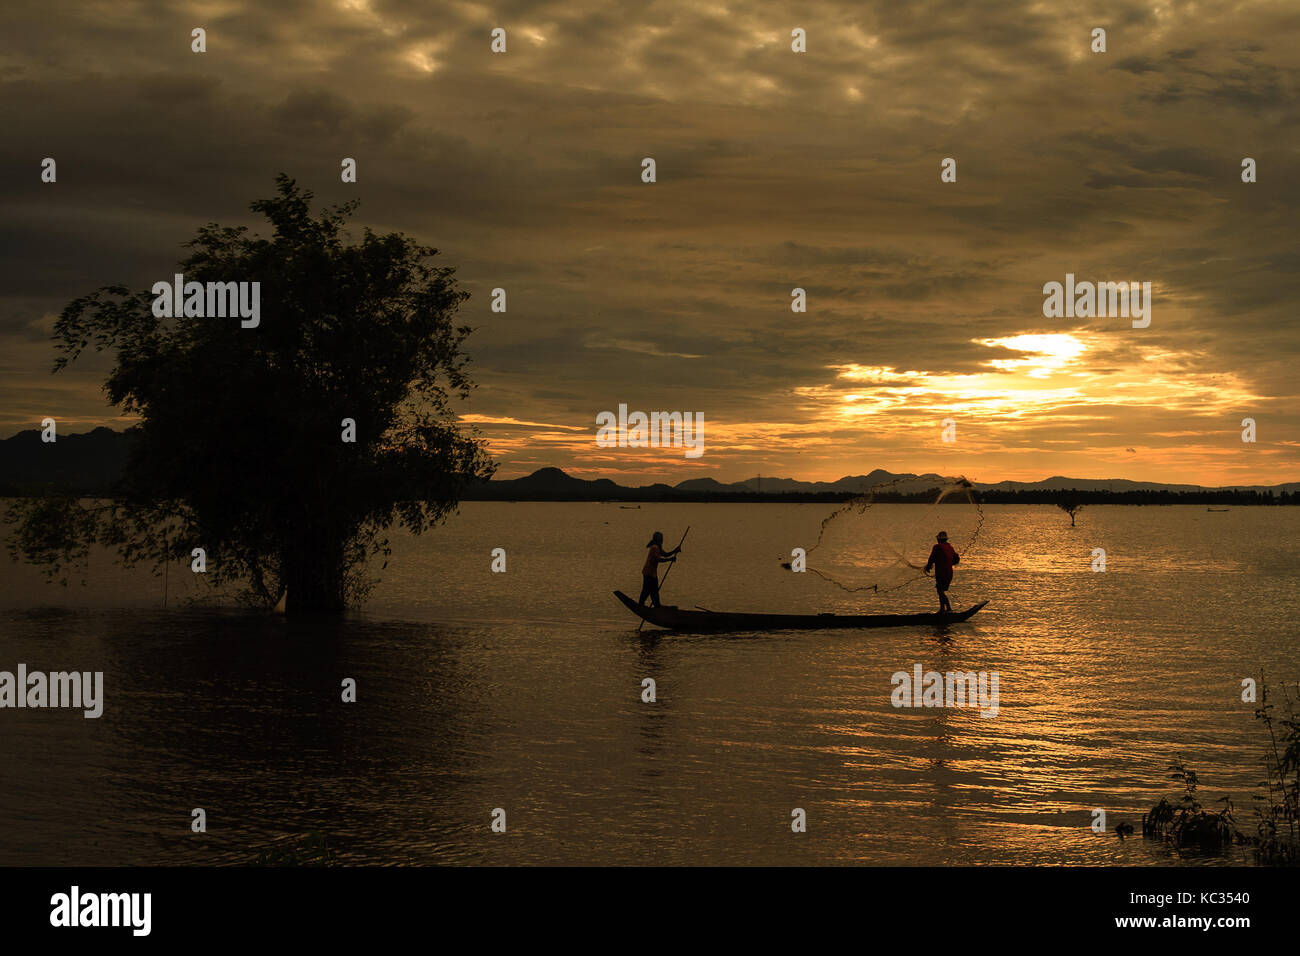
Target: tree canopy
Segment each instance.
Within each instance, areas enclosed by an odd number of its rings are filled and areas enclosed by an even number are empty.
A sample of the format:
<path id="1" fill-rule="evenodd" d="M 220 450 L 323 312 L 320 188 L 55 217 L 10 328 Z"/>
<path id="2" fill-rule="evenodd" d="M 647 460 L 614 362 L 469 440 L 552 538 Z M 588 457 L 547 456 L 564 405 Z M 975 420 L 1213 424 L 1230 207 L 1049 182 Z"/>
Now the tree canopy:
<path id="1" fill-rule="evenodd" d="M 185 282 L 260 282 L 260 323 L 248 328 L 236 317 L 155 315 L 155 294 L 109 285 L 66 305 L 56 326 L 56 373 L 90 349 L 111 352 L 116 360 L 104 386 L 109 402 L 139 419 L 125 475 L 110 501 L 84 502 L 68 496 L 21 501 L 9 509 L 17 524 L 10 550 L 57 575 L 83 559 L 92 543 L 110 546 L 127 565 L 188 559 L 193 548 L 202 547 L 214 582 L 236 582 L 257 601 L 272 605 L 286 588 L 288 611 L 338 612 L 365 593 L 370 558 L 389 555 L 387 532 L 397 525 L 419 535 L 453 512 L 466 485 L 495 471 L 481 439 L 463 429 L 451 410 L 453 398 L 466 398 L 472 386 L 462 345 L 472 329 L 453 320 L 467 294 L 456 287 L 453 268 L 433 266 L 437 251 L 399 233 L 377 234 L 366 228 L 357 242 L 344 230 L 356 201 L 311 214 L 312 194 L 281 174 L 275 197 L 250 204 L 273 227 L 269 238 L 212 223 L 200 228 L 180 266 Z M 355 422 L 355 441 L 344 441 L 344 419 Z"/>

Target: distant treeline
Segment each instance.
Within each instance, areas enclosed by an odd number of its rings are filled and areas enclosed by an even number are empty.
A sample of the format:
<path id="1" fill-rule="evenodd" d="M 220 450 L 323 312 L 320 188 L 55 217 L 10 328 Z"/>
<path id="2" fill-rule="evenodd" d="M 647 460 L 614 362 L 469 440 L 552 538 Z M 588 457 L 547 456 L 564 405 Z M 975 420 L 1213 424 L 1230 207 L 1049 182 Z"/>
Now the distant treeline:
<path id="1" fill-rule="evenodd" d="M 963 504 L 972 500 L 988 504 L 1062 505 L 1194 505 L 1217 506 L 1300 505 L 1300 493 L 1225 489 L 1196 491 L 1138 490 L 1120 491 L 1031 489 L 1027 490 L 972 490 L 970 499 L 964 494 L 950 494 L 942 503 Z M 461 498 L 467 501 L 544 502 L 587 502 L 612 504 L 665 503 L 844 503 L 864 496 L 842 492 L 761 492 L 698 492 L 669 490 L 641 493 L 627 488 L 622 494 L 601 498 L 577 492 L 501 492 L 482 484 L 467 491 Z M 113 498 L 113 489 L 104 485 L 93 486 L 80 483 L 0 483 L 0 498 L 12 498 L 54 493 L 69 493 L 88 498 Z M 877 503 L 931 504 L 939 496 L 939 488 L 917 493 L 878 493 L 870 497 Z"/>
<path id="2" fill-rule="evenodd" d="M 87 433 L 60 437 L 56 443 L 45 444 L 38 430 L 28 430 L 0 442 L 0 498 L 24 498 L 56 493 L 91 498 L 112 498 L 124 475 L 139 433 L 134 428 L 120 433 L 101 426 Z M 668 502 L 705 503 L 791 503 L 838 504 L 860 497 L 860 492 L 844 490 L 746 490 L 742 483 L 701 487 L 699 482 L 684 482 L 679 486 L 659 482 L 632 488 L 607 479 L 581 479 L 549 466 L 521 478 L 470 481 L 460 495 L 461 500 L 635 503 Z M 950 493 L 945 502 L 968 502 L 968 495 L 989 504 L 1099 505 L 1194 505 L 1225 507 L 1255 505 L 1286 505 L 1300 503 L 1300 492 L 1289 485 L 1258 489 L 1161 489 L 1087 490 L 1072 488 L 1019 487 L 1010 490 L 972 487 Z M 924 488 L 934 476 L 894 475 L 908 484 L 883 483 L 876 487 L 924 489 L 919 491 L 883 490 L 874 494 L 874 501 L 900 503 L 932 503 L 940 494 L 939 487 Z M 871 487 L 879 476 L 890 477 L 889 473 L 877 472 L 855 479 L 856 487 Z M 1078 479 L 1050 478 L 1051 484 L 1064 484 Z"/>
<path id="3" fill-rule="evenodd" d="M 1084 505 L 1105 504 L 1132 505 L 1280 505 L 1300 504 L 1300 494 L 1284 492 L 1225 489 L 1190 491 L 1149 490 L 1101 491 L 1028 489 L 1030 490 L 986 490 L 978 492 L 979 501 L 990 503 L 1027 504 L 1057 504 L 1068 502 Z"/>
<path id="4" fill-rule="evenodd" d="M 1034 489 L 1030 490 L 972 490 L 970 499 L 964 494 L 951 494 L 942 501 L 947 504 L 968 504 L 971 498 L 980 503 L 1001 504 L 1160 505 L 1212 505 L 1228 506 L 1300 504 L 1300 494 L 1231 490 L 1209 490 L 1190 492 L 1133 490 L 1120 492 L 1104 491 Z M 580 494 L 494 494 L 484 489 L 476 489 L 463 495 L 464 500 L 531 501 L 594 501 L 611 504 L 663 502 L 719 503 L 842 503 L 865 496 L 842 492 L 722 493 L 670 491 L 640 495 L 633 491 L 621 496 L 600 499 Z M 875 503 L 932 504 L 941 493 L 938 488 L 918 493 L 878 493 L 870 496 Z"/>

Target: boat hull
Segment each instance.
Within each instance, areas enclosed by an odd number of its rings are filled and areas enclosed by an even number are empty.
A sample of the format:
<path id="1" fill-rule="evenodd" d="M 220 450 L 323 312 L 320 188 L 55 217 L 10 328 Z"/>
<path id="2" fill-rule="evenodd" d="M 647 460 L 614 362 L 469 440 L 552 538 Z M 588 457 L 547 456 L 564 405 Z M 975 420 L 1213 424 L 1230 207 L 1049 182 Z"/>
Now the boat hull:
<path id="1" fill-rule="evenodd" d="M 616 590 L 614 594 L 629 610 L 646 622 L 662 628 L 679 631 L 702 632 L 873 628 L 948 624 L 967 620 L 989 603 L 982 602 L 962 612 L 942 614 L 928 613 L 893 615 L 837 615 L 833 614 L 795 615 L 715 612 L 702 610 L 685 610 L 671 606 L 657 608 L 639 605 L 624 593 Z"/>

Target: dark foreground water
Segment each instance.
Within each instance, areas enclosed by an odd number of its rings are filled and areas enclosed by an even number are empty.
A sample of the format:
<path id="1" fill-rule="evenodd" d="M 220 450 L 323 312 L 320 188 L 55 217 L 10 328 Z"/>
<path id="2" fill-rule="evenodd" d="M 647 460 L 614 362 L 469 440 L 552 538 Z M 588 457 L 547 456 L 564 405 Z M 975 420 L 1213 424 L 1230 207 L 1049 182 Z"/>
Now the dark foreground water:
<path id="1" fill-rule="evenodd" d="M 648 532 L 661 527 L 672 544 L 692 524 L 685 555 L 664 588 L 668 601 L 723 610 L 844 611 L 864 604 L 817 578 L 780 569 L 794 545 L 809 546 L 827 509 L 818 505 L 645 505 L 469 503 L 448 526 L 420 540 L 404 540 L 363 615 L 324 627 L 183 602 L 185 595 L 210 600 L 187 568 L 172 568 L 165 582 L 94 560 L 86 586 L 49 587 L 31 569 L 5 564 L 0 575 L 0 670 L 104 670 L 105 715 L 91 721 L 72 711 L 0 709 L 0 864 L 243 863 L 268 844 L 320 830 L 341 862 L 356 863 L 1249 864 L 1248 853 L 1186 858 L 1146 841 L 1091 833 L 1092 810 L 1134 823 L 1170 787 L 1165 768 L 1179 754 L 1199 773 L 1206 804 L 1229 794 L 1247 830 L 1266 737 L 1239 693 L 1243 677 L 1297 677 L 1296 509 L 1088 508 L 1075 527 L 1050 507 L 986 506 L 984 531 L 959 570 L 953 604 L 992 603 L 966 625 L 924 628 L 705 637 L 643 632 L 609 592 L 636 589 Z M 901 709 L 890 706 L 891 674 L 924 669 L 999 672 L 1000 711 L 990 720 L 969 709 Z M 929 610 L 934 597 L 923 582 L 867 604 L 868 610 Z M 919 506 L 884 506 L 875 520 L 916 524 Z M 208 832 L 190 832 L 191 809 L 207 810 Z M 358 703 L 339 700 L 344 677 L 358 681 Z M 508 572 L 492 574 L 490 551 L 505 548 Z M 807 811 L 808 833 L 791 833 L 792 809 Z M 1092 548 L 1107 550 L 1107 572 L 1091 572 Z M 506 810 L 507 833 L 490 832 L 493 808 Z M 657 682 L 658 702 L 641 702 L 644 678 Z"/>

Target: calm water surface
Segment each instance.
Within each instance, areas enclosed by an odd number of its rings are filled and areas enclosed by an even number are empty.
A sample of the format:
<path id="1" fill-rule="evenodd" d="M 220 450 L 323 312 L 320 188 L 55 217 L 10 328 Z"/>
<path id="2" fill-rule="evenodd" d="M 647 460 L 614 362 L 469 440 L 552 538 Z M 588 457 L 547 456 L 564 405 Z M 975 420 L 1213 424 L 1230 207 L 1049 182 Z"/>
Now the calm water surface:
<path id="1" fill-rule="evenodd" d="M 6 563 L 0 571 L 0 669 L 104 670 L 107 704 L 99 721 L 71 711 L 0 710 L 0 864 L 241 863 L 268 843 L 322 830 L 341 862 L 423 864 L 1250 864 L 1247 853 L 1183 858 L 1158 845 L 1089 832 L 1094 807 L 1133 824 L 1171 786 L 1165 767 L 1179 754 L 1200 774 L 1204 803 L 1230 795 L 1247 830 L 1266 737 L 1239 693 L 1243 677 L 1299 678 L 1296 570 L 1300 509 L 1092 506 L 1075 527 L 1054 507 L 986 506 L 984 530 L 958 570 L 953 605 L 991 601 L 972 621 L 954 627 L 704 636 L 641 632 L 610 591 L 636 591 L 648 533 L 662 528 L 671 544 L 691 524 L 685 555 L 664 586 L 670 604 L 756 611 L 931 610 L 926 583 L 865 602 L 815 577 L 782 570 L 792 547 L 814 542 L 825 505 L 663 504 L 468 503 L 448 525 L 421 539 L 403 539 L 364 613 L 324 627 L 185 601 L 211 598 L 185 566 L 170 569 L 163 608 L 164 581 L 93 559 L 86 585 L 49 586 L 31 569 Z M 970 710 L 892 708 L 890 675 L 918 663 L 927 669 L 1000 672 L 1000 713 L 992 720 Z M 877 520 L 915 524 L 918 505 L 877 506 Z M 190 834 L 190 810 L 207 810 L 208 833 Z M 507 549 L 508 573 L 490 573 L 491 549 Z M 342 678 L 357 679 L 358 703 L 340 702 Z M 490 812 L 506 808 L 508 833 L 490 833 Z M 808 833 L 790 832 L 792 808 L 807 810 Z M 643 678 L 656 680 L 658 703 L 641 703 Z M 1107 572 L 1091 572 L 1092 548 L 1107 550 Z"/>

